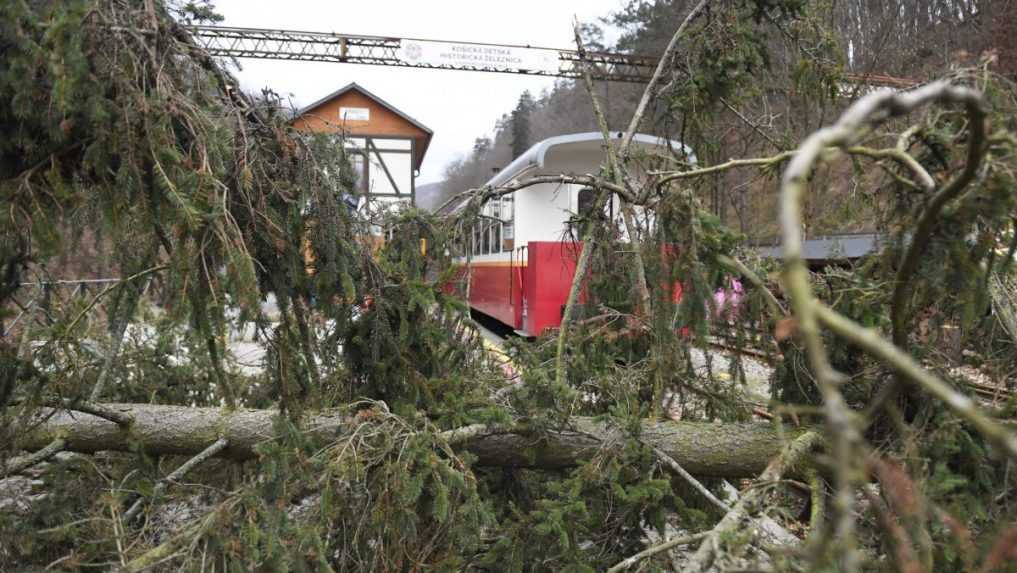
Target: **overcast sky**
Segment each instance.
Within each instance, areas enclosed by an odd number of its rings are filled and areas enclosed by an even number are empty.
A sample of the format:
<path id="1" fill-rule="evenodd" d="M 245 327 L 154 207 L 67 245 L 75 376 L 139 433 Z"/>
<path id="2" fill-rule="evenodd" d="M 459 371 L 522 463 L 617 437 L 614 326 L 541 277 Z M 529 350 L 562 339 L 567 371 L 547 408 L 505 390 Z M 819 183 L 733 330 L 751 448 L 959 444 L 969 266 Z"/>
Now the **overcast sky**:
<path id="1" fill-rule="evenodd" d="M 216 9 L 226 18 L 222 25 L 421 38 L 435 40 L 519 44 L 557 48 L 573 48 L 572 20 L 591 22 L 621 8 L 625 0 L 516 0 L 512 1 L 470 0 L 371 0 L 363 1 L 325 0 L 215 0 Z M 421 170 L 419 185 L 440 180 L 446 164 L 470 151 L 475 137 L 492 132 L 496 119 L 513 108 L 520 94 L 528 88 L 535 95 L 553 84 L 553 79 L 510 74 L 430 70 L 332 63 L 241 60 L 242 70 L 236 72 L 245 90 L 258 90 L 266 86 L 291 99 L 298 108 L 313 102 L 353 80 L 433 130 L 434 136 Z M 609 30 L 608 41 L 615 39 Z"/>

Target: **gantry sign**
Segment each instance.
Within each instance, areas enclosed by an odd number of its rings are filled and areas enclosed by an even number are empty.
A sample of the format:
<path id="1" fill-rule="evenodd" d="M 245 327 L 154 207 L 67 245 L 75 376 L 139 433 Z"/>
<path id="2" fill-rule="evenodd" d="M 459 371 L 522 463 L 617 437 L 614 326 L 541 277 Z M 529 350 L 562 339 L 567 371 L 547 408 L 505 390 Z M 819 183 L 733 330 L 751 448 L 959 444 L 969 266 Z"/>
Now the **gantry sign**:
<path id="1" fill-rule="evenodd" d="M 369 36 L 315 32 L 211 26 L 190 26 L 194 39 L 213 56 L 226 57 L 366 64 L 418 68 L 513 73 L 539 76 L 577 78 L 582 76 L 582 60 L 579 51 L 526 46 L 428 40 L 408 38 Z M 594 79 L 623 82 L 648 82 L 657 64 L 656 58 L 613 53 L 588 52 L 586 56 Z"/>
<path id="2" fill-rule="evenodd" d="M 196 41 L 213 56 L 223 57 L 347 63 L 417 68 L 510 73 L 548 77 L 581 78 L 583 57 L 577 50 L 466 42 L 453 42 L 407 38 L 357 35 L 319 32 L 198 25 L 188 27 Z M 593 80 L 640 83 L 649 81 L 659 60 L 655 57 L 601 52 L 587 52 L 584 57 L 590 65 Z M 877 74 L 845 74 L 845 82 L 871 88 L 884 87 L 903 89 L 914 87 L 916 81 Z"/>

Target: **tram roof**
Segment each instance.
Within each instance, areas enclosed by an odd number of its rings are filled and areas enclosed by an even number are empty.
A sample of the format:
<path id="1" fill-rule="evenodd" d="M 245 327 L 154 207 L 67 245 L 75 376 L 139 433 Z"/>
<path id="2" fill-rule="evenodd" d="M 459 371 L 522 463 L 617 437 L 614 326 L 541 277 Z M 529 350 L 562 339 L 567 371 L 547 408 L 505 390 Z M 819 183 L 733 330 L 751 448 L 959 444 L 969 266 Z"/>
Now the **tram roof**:
<path id="1" fill-rule="evenodd" d="M 548 154 L 553 150 L 559 149 L 601 151 L 604 140 L 602 132 L 584 132 L 550 137 L 535 144 L 486 182 L 483 187 L 498 187 L 510 182 L 524 172 L 535 169 L 539 171 L 548 167 Z M 637 132 L 633 138 L 633 145 L 648 147 L 660 147 L 684 151 L 691 164 L 696 162 L 695 155 L 688 146 L 676 141 Z M 457 202 L 446 203 L 440 212 L 454 214 L 463 208 L 469 201 L 465 198 Z M 612 141 L 612 145 L 619 145 L 624 135 L 622 132 L 615 132 Z"/>
<path id="2" fill-rule="evenodd" d="M 487 181 L 484 186 L 495 187 L 503 185 L 511 181 L 519 174 L 532 168 L 543 169 L 546 165 L 549 152 L 557 148 L 587 148 L 591 150 L 600 150 L 604 140 L 601 132 L 584 132 L 573 134 L 555 136 L 538 142 Z M 643 146 L 663 147 L 684 151 L 694 163 L 694 155 L 688 147 L 676 141 L 637 132 L 633 138 L 633 143 Z M 620 143 L 624 133 L 618 132 L 612 138 L 612 143 Z"/>

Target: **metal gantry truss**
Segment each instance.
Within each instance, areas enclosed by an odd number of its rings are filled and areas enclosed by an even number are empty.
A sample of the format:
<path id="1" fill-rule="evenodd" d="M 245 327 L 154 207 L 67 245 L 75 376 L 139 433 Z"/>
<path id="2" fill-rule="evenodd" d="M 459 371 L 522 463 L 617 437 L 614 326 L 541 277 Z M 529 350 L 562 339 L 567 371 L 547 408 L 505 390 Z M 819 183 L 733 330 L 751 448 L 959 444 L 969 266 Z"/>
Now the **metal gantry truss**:
<path id="1" fill-rule="evenodd" d="M 542 52 L 557 59 L 558 69 L 538 69 L 519 66 L 466 64 L 460 63 L 439 65 L 405 59 L 401 52 L 404 42 L 437 42 L 433 40 L 286 30 L 197 25 L 188 27 L 197 43 L 213 56 L 220 57 L 363 64 L 401 67 L 492 72 L 568 78 L 581 78 L 584 57 L 577 50 L 542 48 L 527 46 L 463 42 L 456 44 L 483 48 L 521 48 Z M 637 83 L 645 83 L 649 81 L 658 63 L 658 58 L 617 53 L 587 52 L 584 59 L 591 65 L 591 75 L 595 80 Z M 918 83 L 912 80 L 877 74 L 845 74 L 844 82 L 870 89 L 885 87 L 900 89 L 912 88 Z"/>
<path id="2" fill-rule="evenodd" d="M 349 63 L 418 68 L 493 72 L 569 78 L 579 78 L 582 74 L 582 58 L 579 51 L 479 43 L 458 43 L 478 47 L 501 48 L 522 48 L 551 52 L 557 55 L 559 65 L 557 70 L 535 69 L 521 67 L 462 64 L 437 65 L 430 63 L 410 61 L 401 57 L 400 50 L 404 41 L 431 42 L 417 39 L 269 29 L 226 27 L 201 25 L 189 27 L 195 40 L 213 56 L 222 57 Z M 649 80 L 657 63 L 657 58 L 635 56 L 624 54 L 588 52 L 584 57 L 591 65 L 591 76 L 597 80 L 644 83 Z"/>

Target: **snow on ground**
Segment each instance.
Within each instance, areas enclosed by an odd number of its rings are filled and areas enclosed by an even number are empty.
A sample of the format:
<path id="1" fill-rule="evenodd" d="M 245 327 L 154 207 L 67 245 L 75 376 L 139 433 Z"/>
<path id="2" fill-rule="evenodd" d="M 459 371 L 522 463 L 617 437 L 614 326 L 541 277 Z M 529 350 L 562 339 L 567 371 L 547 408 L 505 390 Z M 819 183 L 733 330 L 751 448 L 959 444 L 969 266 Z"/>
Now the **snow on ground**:
<path id="1" fill-rule="evenodd" d="M 262 342 L 239 340 L 229 341 L 228 350 L 234 360 L 236 365 L 240 372 L 246 375 L 255 375 L 261 373 L 264 368 L 264 360 L 266 352 L 266 348 Z"/>
<path id="2" fill-rule="evenodd" d="M 747 386 L 745 390 L 753 400 L 765 403 L 769 401 L 769 381 L 773 371 L 772 367 L 761 360 L 748 356 L 741 356 L 742 368 L 744 372 Z M 700 348 L 692 348 L 690 352 L 694 368 L 698 374 L 705 376 L 712 369 L 714 377 L 723 380 L 729 380 L 731 356 L 730 352 L 712 349 L 705 351 Z M 712 364 L 712 368 L 708 368 L 707 357 L 708 355 Z"/>

